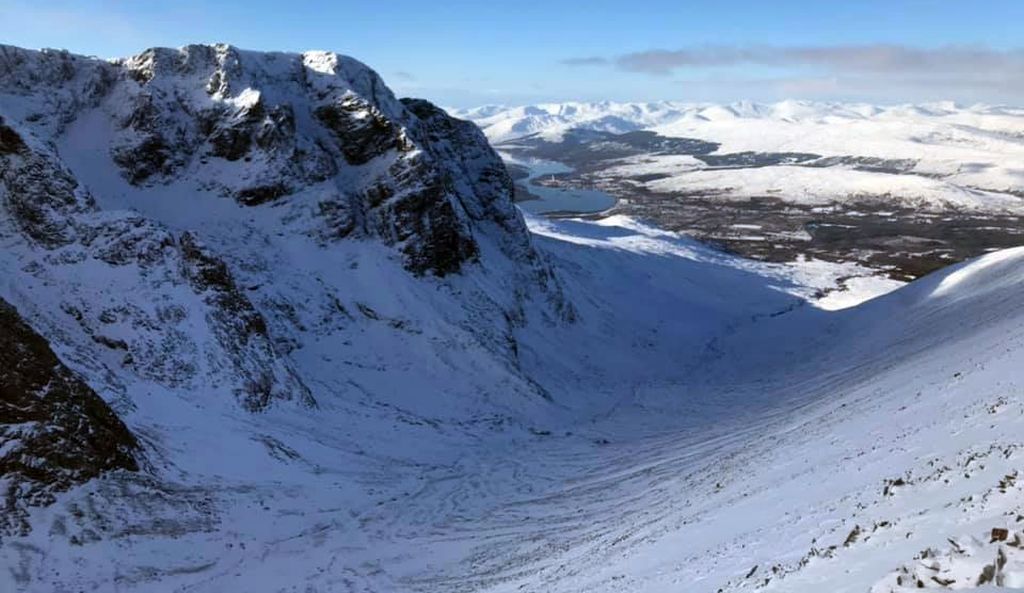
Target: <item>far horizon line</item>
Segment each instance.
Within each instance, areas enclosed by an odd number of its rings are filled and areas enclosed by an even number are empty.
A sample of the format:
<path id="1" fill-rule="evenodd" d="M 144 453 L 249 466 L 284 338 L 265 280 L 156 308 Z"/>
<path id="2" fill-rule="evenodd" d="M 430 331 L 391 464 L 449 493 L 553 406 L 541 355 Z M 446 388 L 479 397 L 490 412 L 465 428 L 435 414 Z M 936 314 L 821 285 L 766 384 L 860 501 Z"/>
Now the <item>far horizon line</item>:
<path id="1" fill-rule="evenodd" d="M 510 109 L 549 106 L 584 105 L 592 106 L 601 105 L 648 105 L 669 104 L 681 107 L 699 107 L 749 105 L 754 106 L 772 106 L 788 103 L 796 103 L 818 105 L 884 107 L 912 107 L 945 106 L 955 109 L 966 110 L 980 108 L 997 108 L 1024 109 L 1024 104 L 978 102 L 968 102 L 949 99 L 940 99 L 920 101 L 883 101 L 826 99 L 806 99 L 791 97 L 786 99 L 770 100 L 739 99 L 718 101 L 705 101 L 680 99 L 630 100 L 593 100 L 571 99 L 545 100 L 533 102 L 499 102 L 474 104 L 466 107 L 457 107 L 449 105 L 441 105 L 445 110 L 457 112 L 493 108 Z M 419 98 L 414 93 L 402 97 Z"/>
<path id="2" fill-rule="evenodd" d="M 40 52 L 58 52 L 86 58 L 111 62 L 138 56 L 153 50 L 181 51 L 190 47 L 225 47 L 244 52 L 268 54 L 303 55 L 317 53 L 333 54 L 360 62 L 378 74 L 397 97 L 406 98 L 423 98 L 443 107 L 446 111 L 457 112 L 490 107 L 510 109 L 548 105 L 603 105 L 673 104 L 688 107 L 750 105 L 770 106 L 791 102 L 820 105 L 855 105 L 891 108 L 904 106 L 919 107 L 949 104 L 950 108 L 961 110 L 984 109 L 1024 109 L 1024 100 L 1020 103 L 977 101 L 968 101 L 946 98 L 918 100 L 862 99 L 829 99 L 801 98 L 794 96 L 773 100 L 760 100 L 748 98 L 721 100 L 653 99 L 610 99 L 586 100 L 575 98 L 522 101 L 475 102 L 467 101 L 457 101 L 463 106 L 455 106 L 453 102 L 431 97 L 431 94 L 453 92 L 478 93 L 467 89 L 423 88 L 437 93 L 413 93 L 404 82 L 410 75 L 400 71 L 383 71 L 370 62 L 358 57 L 355 52 L 326 49 L 258 49 L 226 41 L 210 42 L 194 42 L 177 45 L 151 45 L 134 52 L 108 56 L 78 51 L 64 47 L 32 47 L 0 42 L 0 47 L 11 47 Z M 402 91 L 403 87 L 410 90 Z"/>

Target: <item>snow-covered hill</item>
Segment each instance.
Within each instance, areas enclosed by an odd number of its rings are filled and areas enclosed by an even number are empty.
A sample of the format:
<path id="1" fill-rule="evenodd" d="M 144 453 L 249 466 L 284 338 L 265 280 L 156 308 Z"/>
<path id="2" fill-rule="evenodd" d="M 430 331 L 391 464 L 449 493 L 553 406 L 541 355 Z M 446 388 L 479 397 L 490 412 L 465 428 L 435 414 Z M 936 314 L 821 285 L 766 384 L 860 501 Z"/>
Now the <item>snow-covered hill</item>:
<path id="1" fill-rule="evenodd" d="M 478 130 L 419 100 L 396 100 L 373 72 L 352 59 L 325 53 L 265 54 L 221 46 L 192 46 L 108 62 L 59 53 L 0 48 L 0 386 L 0 484 L 5 500 L 0 535 L 0 589 L 44 593 L 61 590 L 318 592 L 349 591 L 890 591 L 921 586 L 1018 585 L 1022 576 L 1017 526 L 1024 403 L 1024 251 L 1000 251 L 919 281 L 860 307 L 832 313 L 816 306 L 816 291 L 834 280 L 801 268 L 745 260 L 620 215 L 597 221 L 524 219 L 512 204 L 512 181 Z"/>
<path id="2" fill-rule="evenodd" d="M 652 192 L 702 192 L 727 196 L 779 195 L 787 200 L 823 203 L 847 196 L 890 195 L 928 205 L 949 205 L 962 208 L 1022 210 L 1020 195 L 1024 194 L 1024 174 L 1018 164 L 1024 156 L 1024 109 L 987 105 L 961 106 L 950 103 L 887 106 L 787 101 L 773 104 L 739 103 L 725 105 L 666 102 L 654 103 L 568 103 L 506 108 L 488 107 L 457 111 L 455 115 L 476 121 L 493 143 L 501 144 L 532 136 L 556 142 L 573 128 L 620 133 L 647 129 L 665 137 L 698 139 L 718 144 L 715 154 L 804 154 L 816 157 L 815 167 L 796 169 L 785 164 L 749 168 L 730 166 L 723 169 L 700 160 L 652 151 L 615 164 L 601 172 L 604 177 L 656 178 L 641 184 Z M 895 167 L 908 174 L 895 179 L 883 169 Z M 834 163 L 822 159 L 844 160 Z"/>
<path id="3" fill-rule="evenodd" d="M 580 128 L 622 133 L 652 127 L 673 121 L 686 116 L 691 106 L 669 102 L 645 103 L 625 103 L 603 102 L 596 103 L 566 102 L 514 107 L 492 105 L 451 111 L 453 115 L 476 122 L 484 131 L 491 142 L 498 143 L 535 134 L 554 139 L 569 129 Z"/>

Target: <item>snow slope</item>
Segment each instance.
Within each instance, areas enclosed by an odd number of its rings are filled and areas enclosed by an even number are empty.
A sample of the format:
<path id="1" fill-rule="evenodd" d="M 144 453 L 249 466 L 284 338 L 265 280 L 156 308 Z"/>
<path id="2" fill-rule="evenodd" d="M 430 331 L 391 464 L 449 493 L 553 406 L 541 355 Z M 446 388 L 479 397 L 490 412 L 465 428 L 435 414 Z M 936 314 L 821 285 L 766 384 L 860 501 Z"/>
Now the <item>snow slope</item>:
<path id="1" fill-rule="evenodd" d="M 446 419 L 436 395 L 428 406 L 390 399 L 390 389 L 348 369 L 343 375 L 364 390 L 361 395 L 321 395 L 315 414 L 277 407 L 257 417 L 210 413 L 209 404 L 141 401 L 130 423 L 155 438 L 176 479 L 161 494 L 113 479 L 95 482 L 34 516 L 36 525 L 60 525 L 74 536 L 99 523 L 107 532 L 70 547 L 42 528 L 4 548 L 18 586 L 31 591 L 115 579 L 128 591 L 282 590 L 575 591 L 760 590 L 807 591 L 887 591 L 901 571 L 923 571 L 971 584 L 998 553 L 987 537 L 992 527 L 1013 527 L 1020 500 L 1015 476 L 1020 467 L 1024 331 L 1019 286 L 1024 277 L 1024 251 L 999 252 L 843 313 L 828 313 L 800 303 L 794 283 L 754 264 L 730 260 L 686 241 L 620 219 L 614 223 L 537 222 L 538 246 L 555 262 L 586 323 L 521 333 L 523 368 L 550 392 L 552 401 L 531 403 L 503 387 L 482 392 L 488 406 L 515 402 L 525 427 L 492 415 L 488 429 Z M 407 359 L 401 372 L 387 356 L 378 362 L 416 382 L 416 392 L 471 393 L 455 373 L 429 379 L 432 362 Z M 914 556 L 931 547 L 938 570 L 922 569 Z M 1002 582 L 1017 583 L 1012 564 Z M 479 367 L 480 378 L 501 376 Z"/>
<path id="2" fill-rule="evenodd" d="M 887 591 L 931 586 L 1018 585 L 1022 576 L 1016 532 L 990 543 L 991 528 L 1014 529 L 1019 514 L 1024 381 L 1024 250 L 1001 251 L 950 269 L 857 307 L 833 312 L 814 306 L 813 294 L 833 280 L 787 266 L 746 261 L 621 216 L 593 221 L 520 219 L 496 157 L 472 129 L 419 102 L 394 100 L 364 66 L 339 56 L 238 53 L 239 69 L 225 68 L 233 47 L 153 51 L 115 64 L 4 49 L 0 74 L 21 73 L 0 97 L 0 292 L 71 370 L 110 406 L 139 443 L 138 471 L 116 470 L 57 493 L 53 503 L 20 505 L 32 530 L 0 533 L 0 591 L 111 590 L 144 592 L 523 591 Z M 267 98 L 262 110 L 295 113 L 295 127 L 241 116 L 254 91 Z M 289 181 L 288 193 L 254 203 L 248 189 L 278 178 Z M 196 107 L 224 101 L 211 125 L 199 126 Z M 116 162 L 122 146 L 147 156 L 157 140 L 156 160 Z M 204 89 L 227 73 L 241 81 L 222 96 Z M 351 231 L 338 237 L 339 209 L 357 213 Z M 297 148 L 320 154 L 319 165 L 289 159 Z M 265 146 L 257 142 L 264 125 L 283 134 Z M 143 114 L 120 119 L 127 95 Z M 318 100 L 338 107 L 316 121 Z M 320 79 L 323 64 L 347 65 Z M 154 125 L 169 117 L 181 134 Z M 436 191 L 421 192 L 430 179 L 442 179 Z M 141 180 L 139 162 L 156 167 Z"/>
<path id="3" fill-rule="evenodd" d="M 546 470 L 550 485 L 463 520 L 445 536 L 466 539 L 469 560 L 429 583 L 457 590 L 605 591 L 740 590 L 822 591 L 888 591 L 902 569 L 955 579 L 959 589 L 976 583 L 985 565 L 995 563 L 998 545 L 987 544 L 991 528 L 1012 528 L 1021 509 L 1015 477 L 1020 467 L 1022 321 L 1018 286 L 1024 277 L 1024 250 L 991 255 L 854 309 L 832 314 L 802 306 L 784 315 L 751 318 L 720 329 L 701 351 L 681 350 L 686 378 L 666 383 L 646 376 L 610 411 L 573 434 L 529 450 L 528 473 Z M 921 569 L 915 559 L 925 549 L 934 549 L 936 570 Z M 597 447 L 570 446 L 582 434 L 599 443 Z M 1014 568 L 1001 582 L 1018 583 L 1020 569 Z M 558 252 L 571 253 L 576 247 L 549 245 Z M 646 252 L 663 258 L 664 246 Z M 1003 546 L 1012 559 L 1017 550 Z"/>

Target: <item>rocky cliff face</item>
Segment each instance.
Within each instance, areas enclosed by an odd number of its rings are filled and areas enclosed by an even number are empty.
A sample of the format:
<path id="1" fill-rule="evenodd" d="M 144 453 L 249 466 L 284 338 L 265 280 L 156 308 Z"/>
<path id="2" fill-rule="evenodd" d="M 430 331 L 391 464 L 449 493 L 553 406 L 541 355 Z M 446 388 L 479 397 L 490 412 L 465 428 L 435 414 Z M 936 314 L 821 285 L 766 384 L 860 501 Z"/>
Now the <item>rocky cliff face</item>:
<path id="1" fill-rule="evenodd" d="M 38 289 L 59 294 L 58 311 L 38 311 L 42 317 L 59 313 L 77 325 L 89 347 L 116 355 L 119 366 L 172 387 L 188 385 L 202 371 L 202 356 L 212 363 L 205 369 L 209 381 L 230 383 L 237 398 L 250 410 L 263 409 L 272 398 L 312 401 L 307 389 L 274 349 L 261 314 L 237 288 L 226 265 L 187 232 L 177 234 L 153 221 L 126 211 L 103 212 L 52 147 L 29 133 L 16 131 L 9 125 L 3 124 L 8 144 L 16 148 L 0 155 L 0 192 L 5 208 L 5 224 L 10 226 L 7 238 L 15 241 L 7 255 L 22 261 L 18 286 L 31 292 L 30 278 L 44 284 Z M 117 303 L 96 312 L 98 302 L 93 291 L 80 288 L 117 289 L 111 274 L 122 281 Z M 200 315 L 212 337 L 204 348 L 183 323 L 190 315 Z M 162 303 L 141 299 L 140 284 L 156 288 Z M 190 288 L 187 301 L 173 295 L 183 288 Z M 127 324 L 120 332 L 113 328 Z M 23 240 L 23 249 L 15 248 Z"/>
<path id="2" fill-rule="evenodd" d="M 55 494 L 112 470 L 137 471 L 137 441 L 106 403 L 81 379 L 60 362 L 45 339 L 32 330 L 9 304 L 0 299 L 0 446 L 0 535 L 27 531 L 26 507 L 52 503 Z"/>
<path id="3" fill-rule="evenodd" d="M 104 136 L 95 138 L 127 182 L 138 187 L 169 185 L 186 178 L 249 207 L 282 201 L 315 185 L 323 185 L 319 202 L 324 224 L 335 237 L 373 237 L 398 248 L 404 255 L 407 268 L 418 274 L 447 275 L 477 257 L 476 222 L 496 222 L 520 243 L 527 241 L 524 227 L 508 200 L 509 183 L 502 164 L 474 125 L 458 122 L 424 101 L 399 102 L 374 72 L 353 59 L 329 53 L 279 54 L 247 52 L 228 46 L 191 46 L 180 49 L 152 49 L 131 58 L 108 63 L 57 52 L 35 52 L 0 46 L 0 80 L 13 99 L 7 112 L 45 137 L 60 133 L 91 109 L 102 112 Z"/>
<path id="4" fill-rule="evenodd" d="M 301 54 L 257 53 L 221 45 L 149 50 L 129 59 L 106 61 L 59 52 L 0 47 L 0 297 L 18 307 L 0 310 L 4 327 L 2 360 L 4 405 L 43 427 L 31 438 L 22 438 L 21 420 L 0 427 L 1 472 L 8 484 L 8 509 L 21 499 L 46 503 L 55 492 L 114 468 L 135 469 L 136 443 L 118 415 L 155 450 L 157 483 L 186 459 L 163 448 L 177 437 L 169 419 L 192 410 L 264 430 L 251 413 L 288 409 L 304 418 L 356 391 L 383 408 L 409 413 L 391 401 L 422 391 L 413 404 L 476 423 L 494 376 L 500 376 L 500 391 L 537 396 L 541 390 L 519 372 L 516 335 L 532 318 L 542 323 L 567 323 L 575 315 L 511 201 L 512 183 L 500 160 L 475 125 L 455 120 L 426 101 L 396 99 L 373 70 L 350 58 L 320 51 Z M 451 376 L 470 376 L 481 367 L 489 371 L 453 391 Z M 277 442 L 260 434 L 257 442 Z"/>

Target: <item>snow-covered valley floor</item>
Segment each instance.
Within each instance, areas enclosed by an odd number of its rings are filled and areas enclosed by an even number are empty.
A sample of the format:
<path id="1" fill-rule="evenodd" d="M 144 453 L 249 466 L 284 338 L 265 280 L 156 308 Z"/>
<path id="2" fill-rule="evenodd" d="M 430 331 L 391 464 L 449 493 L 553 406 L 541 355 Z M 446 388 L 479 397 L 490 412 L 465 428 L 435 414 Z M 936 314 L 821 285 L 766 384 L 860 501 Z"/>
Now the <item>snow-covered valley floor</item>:
<path id="1" fill-rule="evenodd" d="M 111 477 L 71 492 L 53 507 L 35 510 L 31 535 L 4 540 L 4 590 L 235 591 L 562 591 L 886 591 L 925 586 L 1024 585 L 1024 558 L 1015 539 L 1024 499 L 1016 479 L 1024 458 L 1024 296 L 1024 250 L 1002 251 L 930 277 L 860 306 L 830 313 L 807 302 L 814 291 L 788 268 L 740 260 L 620 217 L 599 222 L 531 220 L 535 239 L 559 271 L 582 321 L 568 326 L 527 325 L 518 336 L 524 373 L 547 391 L 549 401 L 510 385 L 483 360 L 439 363 L 440 350 L 415 360 L 391 334 L 371 329 L 363 337 L 391 350 L 390 361 L 346 360 L 344 373 L 312 342 L 297 355 L 301 369 L 322 368 L 313 381 L 348 383 L 334 399 L 321 396 L 316 412 L 280 406 L 254 416 L 197 400 L 186 404 L 156 392 L 135 395 L 140 409 L 127 417 L 151 450 L 163 482 Z M 513 412 L 458 414 L 435 410 L 446 405 Z M 1007 542 L 989 543 L 992 528 L 1007 528 Z M 460 401 L 477 389 L 484 403 Z"/>
<path id="2" fill-rule="evenodd" d="M 805 305 L 785 314 L 739 320 L 707 342 L 703 352 L 679 352 L 685 377 L 677 382 L 638 382 L 613 408 L 568 433 L 539 437 L 508 452 L 509 493 L 517 485 L 527 490 L 443 529 L 441 540 L 464 541 L 466 561 L 445 568 L 443 577 L 427 577 L 424 589 L 517 591 L 707 591 L 730 590 L 839 591 L 895 590 L 897 580 L 908 588 L 978 585 L 985 565 L 996 564 L 997 546 L 988 542 L 992 527 L 1013 529 L 1021 514 L 1020 490 L 1015 482 L 1020 462 L 1022 328 L 1016 291 L 1024 263 L 1024 251 L 1001 253 L 846 313 L 825 313 Z M 1003 546 L 1012 560 L 999 584 L 1023 585 L 1012 558 L 1019 548 Z"/>

